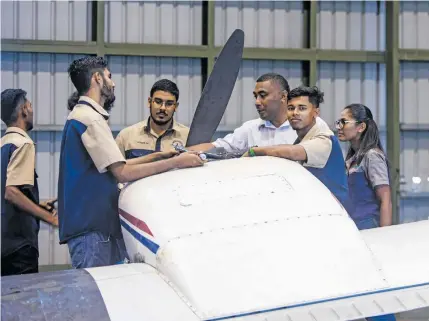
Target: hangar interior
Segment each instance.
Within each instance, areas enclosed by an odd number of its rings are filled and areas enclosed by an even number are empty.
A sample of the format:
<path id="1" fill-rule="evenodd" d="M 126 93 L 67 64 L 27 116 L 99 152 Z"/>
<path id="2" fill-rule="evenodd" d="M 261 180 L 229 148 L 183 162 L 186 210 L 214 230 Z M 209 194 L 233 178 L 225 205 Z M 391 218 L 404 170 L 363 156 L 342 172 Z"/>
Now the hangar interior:
<path id="1" fill-rule="evenodd" d="M 286 76 L 292 88 L 301 84 L 319 86 L 325 93 L 325 102 L 321 107 L 321 115 L 331 127 L 341 111 L 348 103 L 362 102 L 372 110 L 380 129 L 391 166 L 394 222 L 401 223 L 427 219 L 429 211 L 429 110 L 426 106 L 429 98 L 429 1 L 421 1 L 153 1 L 1 1 L 1 89 L 19 87 L 25 89 L 35 108 L 35 126 L 31 134 L 37 145 L 37 165 L 41 199 L 56 198 L 61 133 L 67 116 L 67 100 L 74 88 L 67 75 L 67 69 L 72 60 L 83 55 L 105 55 L 109 60 L 112 76 L 116 84 L 116 100 L 110 121 L 114 133 L 149 116 L 146 104 L 151 86 L 157 79 L 168 78 L 176 82 L 180 90 L 180 107 L 176 114 L 176 120 L 189 126 L 205 82 L 213 67 L 217 54 L 234 29 L 239 28 L 245 31 L 245 50 L 237 81 L 227 109 L 215 137 L 226 134 L 246 121 L 257 117 L 252 94 L 256 78 L 266 72 L 274 71 Z M 40 233 L 40 270 L 62 269 L 70 263 L 67 247 L 58 243 L 58 231 L 43 224 Z"/>

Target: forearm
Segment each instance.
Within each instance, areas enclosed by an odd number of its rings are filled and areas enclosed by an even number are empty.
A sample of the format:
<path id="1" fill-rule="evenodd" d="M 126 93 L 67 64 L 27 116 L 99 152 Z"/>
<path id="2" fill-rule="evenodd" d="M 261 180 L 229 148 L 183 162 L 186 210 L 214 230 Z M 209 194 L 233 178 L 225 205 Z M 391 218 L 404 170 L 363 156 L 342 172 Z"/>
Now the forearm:
<path id="1" fill-rule="evenodd" d="M 153 153 L 148 155 L 147 155 L 131 159 L 127 159 L 126 162 L 127 165 L 132 165 L 145 164 L 157 161 L 162 159 L 160 153 Z"/>
<path id="2" fill-rule="evenodd" d="M 122 164 L 114 170 L 114 174 L 117 179 L 119 183 L 124 183 L 137 180 L 143 178 L 147 177 L 167 171 L 177 167 L 177 163 L 175 157 L 168 159 L 159 161 L 147 164 L 138 164 L 132 165 L 126 164 Z"/>
<path id="3" fill-rule="evenodd" d="M 26 196 L 15 186 L 7 186 L 5 190 L 5 199 L 13 204 L 19 208 L 23 211 L 32 215 L 48 223 L 52 224 L 53 220 L 52 214 L 38 205 L 33 202 Z"/>
<path id="4" fill-rule="evenodd" d="M 195 145 L 193 146 L 187 147 L 187 150 L 200 152 L 200 151 L 204 152 L 216 147 L 211 143 L 204 143 L 202 144 Z"/>
<path id="5" fill-rule="evenodd" d="M 305 152 L 304 148 L 298 145 L 276 145 L 278 146 L 258 147 L 253 148 L 256 156 L 270 156 L 283 158 L 293 160 L 305 160 Z"/>
<path id="6" fill-rule="evenodd" d="M 383 200 L 380 205 L 380 225 L 381 227 L 385 226 L 389 226 L 392 225 L 392 205 L 390 201 L 391 200 Z"/>

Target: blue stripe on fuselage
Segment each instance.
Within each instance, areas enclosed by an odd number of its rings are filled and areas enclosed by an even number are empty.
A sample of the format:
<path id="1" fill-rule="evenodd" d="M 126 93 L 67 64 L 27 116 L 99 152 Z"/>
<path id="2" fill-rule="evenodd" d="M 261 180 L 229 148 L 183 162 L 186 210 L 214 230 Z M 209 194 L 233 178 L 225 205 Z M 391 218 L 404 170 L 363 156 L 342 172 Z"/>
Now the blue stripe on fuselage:
<path id="1" fill-rule="evenodd" d="M 124 221 L 125 220 L 120 219 L 120 222 L 123 227 L 136 239 L 144 246 L 149 249 L 149 250 L 155 254 L 156 254 L 159 248 L 159 245 L 150 240 L 142 235 L 136 231 L 128 224 Z"/>

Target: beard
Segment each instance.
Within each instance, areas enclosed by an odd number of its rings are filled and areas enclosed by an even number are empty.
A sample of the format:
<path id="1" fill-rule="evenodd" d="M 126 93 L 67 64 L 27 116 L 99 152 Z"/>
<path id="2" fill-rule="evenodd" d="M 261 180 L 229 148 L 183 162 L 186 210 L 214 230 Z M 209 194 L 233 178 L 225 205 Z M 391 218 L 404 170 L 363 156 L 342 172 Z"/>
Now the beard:
<path id="1" fill-rule="evenodd" d="M 113 88 L 108 88 L 106 85 L 106 81 L 104 78 L 104 83 L 102 88 L 101 89 L 101 97 L 104 98 L 104 103 L 103 107 L 108 113 L 113 108 L 115 99 L 117 97 L 115 97 Z"/>
<path id="2" fill-rule="evenodd" d="M 33 122 L 28 122 L 26 125 L 26 127 L 27 131 L 31 131 L 33 128 Z"/>
<path id="3" fill-rule="evenodd" d="M 171 121 L 174 115 L 174 111 L 170 118 L 168 118 L 161 120 L 155 118 L 156 115 L 154 115 L 152 107 L 150 109 L 150 115 L 152 120 L 156 125 L 161 126 L 165 125 Z M 167 115 L 168 114 L 162 113 L 157 113 L 158 115 L 161 114 Z"/>

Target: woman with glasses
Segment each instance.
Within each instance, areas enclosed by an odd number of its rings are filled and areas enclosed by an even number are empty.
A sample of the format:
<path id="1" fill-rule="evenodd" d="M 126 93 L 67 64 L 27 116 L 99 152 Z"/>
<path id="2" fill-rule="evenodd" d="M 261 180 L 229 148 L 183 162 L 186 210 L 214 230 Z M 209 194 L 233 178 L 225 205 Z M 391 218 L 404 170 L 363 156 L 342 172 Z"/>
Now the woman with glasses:
<path id="1" fill-rule="evenodd" d="M 387 159 L 385 154 L 381 145 L 378 128 L 373 118 L 372 113 L 369 108 L 361 104 L 352 104 L 344 108 L 341 114 L 341 118 L 335 122 L 336 127 L 338 130 L 338 140 L 351 143 L 346 158 L 346 169 L 348 176 L 348 182 L 350 198 L 352 203 L 351 210 L 349 214 L 356 224 L 359 230 L 391 225 L 392 223 L 392 208 Z M 396 317 L 392 314 L 368 318 L 368 321 L 396 321 Z"/>
<path id="2" fill-rule="evenodd" d="M 340 141 L 350 142 L 350 146 L 346 158 L 346 169 L 348 176 L 349 193 L 353 204 L 351 213 L 349 213 L 359 229 L 365 229 L 391 225 L 392 223 L 392 210 L 390 184 L 388 170 L 388 164 L 386 156 L 381 145 L 378 128 L 373 118 L 372 113 L 369 108 L 361 104 L 352 104 L 344 108 L 341 113 L 341 117 L 335 124 L 338 131 L 338 137 Z"/>

